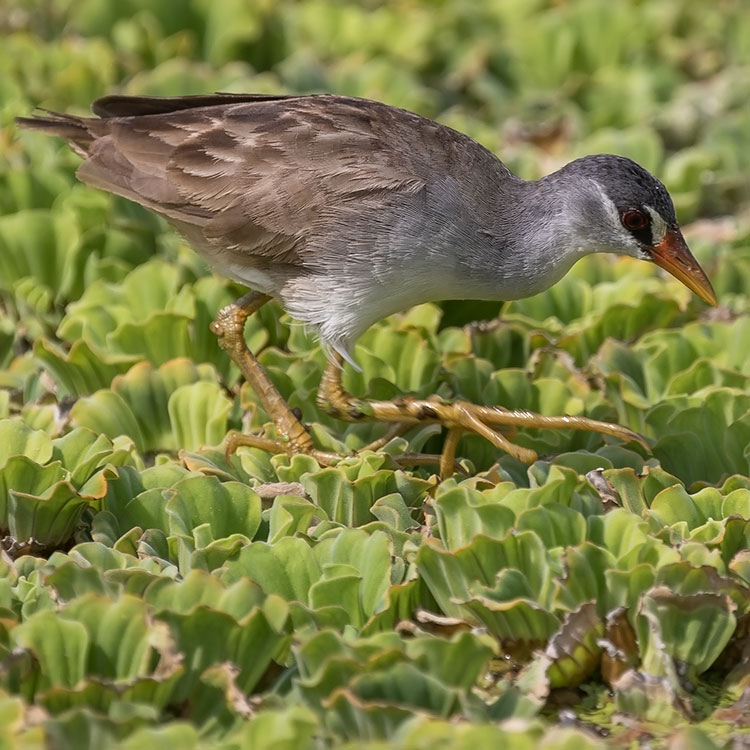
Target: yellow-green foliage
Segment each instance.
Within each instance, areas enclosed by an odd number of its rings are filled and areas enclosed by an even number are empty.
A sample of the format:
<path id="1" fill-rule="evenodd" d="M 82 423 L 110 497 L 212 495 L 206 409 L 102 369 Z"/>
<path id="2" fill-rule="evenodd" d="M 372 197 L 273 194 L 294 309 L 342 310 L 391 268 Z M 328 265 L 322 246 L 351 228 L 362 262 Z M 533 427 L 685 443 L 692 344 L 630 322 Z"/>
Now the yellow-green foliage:
<path id="1" fill-rule="evenodd" d="M 592 748 L 643 741 L 683 748 L 720 748 L 747 734 L 750 648 L 750 15 L 743 0 L 3 0 L 0 16 L 0 531 L 6 553 L 0 560 L 0 747 L 140 750 L 153 747 L 273 750 L 312 748 Z M 380 99 L 438 119 L 479 139 L 524 177 L 534 178 L 585 152 L 613 151 L 634 158 L 658 174 L 672 193 L 692 248 L 714 281 L 721 307 L 710 312 L 685 289 L 643 262 L 589 257 L 546 294 L 505 306 L 498 324 L 466 325 L 501 309 L 472 302 L 425 305 L 377 324 L 356 345 L 362 372 L 345 371 L 345 384 L 357 394 L 434 393 L 491 404 L 616 420 L 646 435 L 654 455 L 640 455 L 596 434 L 532 431 L 513 437 L 545 458 L 527 468 L 469 436 L 458 447 L 467 473 L 436 487 L 429 468 L 399 469 L 392 458 L 406 451 L 439 451 L 437 427 L 415 430 L 375 452 L 323 469 L 308 457 L 276 457 L 243 448 L 228 462 L 219 446 L 229 428 L 262 429 L 268 418 L 207 329 L 216 311 L 242 291 L 209 271 L 160 220 L 135 205 L 79 184 L 73 175 L 78 159 L 59 141 L 15 130 L 11 119 L 41 107 L 83 113 L 93 99 L 109 93 L 172 95 L 213 91 L 330 92 Z M 327 450 L 355 451 L 384 432 L 376 425 L 344 425 L 319 412 L 314 393 L 326 359 L 313 339 L 272 303 L 248 323 L 247 338 L 279 387 Z M 271 501 L 268 484 L 287 483 Z"/>

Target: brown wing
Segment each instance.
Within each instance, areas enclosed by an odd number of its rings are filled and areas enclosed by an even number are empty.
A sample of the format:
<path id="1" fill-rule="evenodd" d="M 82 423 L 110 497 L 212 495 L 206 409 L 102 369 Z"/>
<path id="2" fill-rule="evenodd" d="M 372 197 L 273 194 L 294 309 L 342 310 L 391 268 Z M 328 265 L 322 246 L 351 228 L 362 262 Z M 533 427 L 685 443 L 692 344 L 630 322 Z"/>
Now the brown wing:
<path id="1" fill-rule="evenodd" d="M 463 135 L 411 113 L 371 101 L 333 96 L 271 97 L 236 95 L 166 99 L 109 96 L 93 104 L 102 119 L 58 117 L 58 131 L 87 157 L 77 174 L 85 182 L 129 198 L 170 218 L 194 240 L 199 236 L 212 246 L 292 265 L 303 264 L 305 243 L 342 203 L 381 197 L 384 191 L 417 194 L 435 174 L 466 167 L 466 148 L 483 150 Z M 26 120 L 20 124 L 32 127 L 51 120 Z M 69 131 L 76 126 L 80 132 L 77 138 Z"/>

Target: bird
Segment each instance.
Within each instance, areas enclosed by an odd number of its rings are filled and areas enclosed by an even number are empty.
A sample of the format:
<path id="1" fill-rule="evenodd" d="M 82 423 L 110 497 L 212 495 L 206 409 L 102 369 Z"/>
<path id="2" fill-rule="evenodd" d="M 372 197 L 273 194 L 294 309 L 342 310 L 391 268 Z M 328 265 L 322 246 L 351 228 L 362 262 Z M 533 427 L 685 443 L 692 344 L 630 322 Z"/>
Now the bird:
<path id="1" fill-rule="evenodd" d="M 512 442 L 506 435 L 522 427 L 588 429 L 649 447 L 644 438 L 625 427 L 578 416 L 545 416 L 498 406 L 405 397 L 387 401 L 367 400 L 345 392 L 340 376 L 345 361 L 356 366 L 352 348 L 358 337 L 377 320 L 420 303 L 452 299 L 509 301 L 540 293 L 562 278 L 577 260 L 592 253 L 612 253 L 653 263 L 669 272 L 710 305 L 718 304 L 711 283 L 684 241 L 667 188 L 645 168 L 621 155 L 597 154 L 580 157 L 538 180 L 516 177 L 496 155 L 465 134 L 413 112 L 373 100 L 331 94 L 275 95 L 217 93 L 174 97 L 108 95 L 93 102 L 93 118 L 50 111 L 16 119 L 18 126 L 62 137 L 83 160 L 76 173 L 83 182 L 135 202 L 163 216 L 218 273 L 252 290 L 220 311 L 210 327 L 258 396 L 274 424 L 276 436 L 236 435 L 231 446 L 249 445 L 277 453 L 306 453 L 329 465 L 339 457 L 316 448 L 308 429 L 290 408 L 245 343 L 245 320 L 273 297 L 292 317 L 315 330 L 329 357 L 317 399 L 331 414 L 345 420 L 390 422 L 390 436 L 422 422 L 439 422 L 448 429 L 439 463 L 441 477 L 452 473 L 457 443 L 466 431 L 481 434 L 497 448 L 529 464 L 537 453 Z"/>

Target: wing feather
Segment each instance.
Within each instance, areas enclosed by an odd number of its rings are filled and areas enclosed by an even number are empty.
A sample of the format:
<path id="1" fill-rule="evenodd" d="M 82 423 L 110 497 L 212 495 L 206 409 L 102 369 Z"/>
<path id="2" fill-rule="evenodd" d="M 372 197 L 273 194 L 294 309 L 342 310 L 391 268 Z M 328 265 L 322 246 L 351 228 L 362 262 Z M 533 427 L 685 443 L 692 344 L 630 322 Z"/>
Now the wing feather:
<path id="1" fill-rule="evenodd" d="M 331 231 L 330 218 L 337 215 L 355 216 L 358 202 L 371 208 L 387 194 L 416 195 L 432 180 L 472 168 L 470 162 L 482 149 L 460 133 L 414 114 L 376 102 L 329 95 L 293 97 L 268 97 L 249 95 L 214 95 L 169 99 L 113 96 L 96 101 L 93 108 L 102 119 L 76 118 L 77 140 L 88 153 L 78 172 L 82 180 L 135 201 L 167 217 L 180 228 L 210 261 L 217 252 L 230 251 L 239 262 L 282 263 L 301 266 L 314 260 L 305 253 L 310 241 Z"/>

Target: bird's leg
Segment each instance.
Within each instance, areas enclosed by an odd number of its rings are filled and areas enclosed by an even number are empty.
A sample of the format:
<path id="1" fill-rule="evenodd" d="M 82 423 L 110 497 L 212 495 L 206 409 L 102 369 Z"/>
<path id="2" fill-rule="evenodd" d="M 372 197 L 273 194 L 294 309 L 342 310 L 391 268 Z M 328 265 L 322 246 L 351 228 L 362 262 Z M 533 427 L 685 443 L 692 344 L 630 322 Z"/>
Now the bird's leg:
<path id="1" fill-rule="evenodd" d="M 513 443 L 493 428 L 498 427 L 515 427 L 586 430 L 614 436 L 626 442 L 635 441 L 651 451 L 643 437 L 625 427 L 578 416 L 563 416 L 549 417 L 522 410 L 505 410 L 499 407 L 483 406 L 460 401 L 446 402 L 436 399 L 399 398 L 389 401 L 369 400 L 352 396 L 344 390 L 341 379 L 342 360 L 338 356 L 336 361 L 330 362 L 323 376 L 317 402 L 333 416 L 346 421 L 380 421 L 406 424 L 439 423 L 450 429 L 441 461 L 441 475 L 445 476 L 454 464 L 454 455 L 461 432 L 474 432 L 486 438 L 496 447 L 525 463 L 531 463 L 537 459 L 536 452 Z"/>
<path id="2" fill-rule="evenodd" d="M 222 308 L 211 325 L 211 330 L 217 335 L 219 343 L 239 368 L 246 380 L 256 393 L 266 411 L 273 421 L 279 438 L 274 440 L 263 437 L 234 432 L 228 436 L 225 445 L 225 454 L 230 455 L 240 446 L 254 447 L 274 454 L 283 453 L 290 455 L 302 453 L 312 456 L 322 465 L 331 465 L 341 459 L 341 455 L 316 449 L 311 436 L 284 399 L 254 355 L 248 349 L 244 336 L 244 328 L 248 317 L 270 300 L 270 296 L 257 292 L 249 292 L 235 302 Z M 444 457 L 421 454 L 406 454 L 396 458 L 396 462 L 411 465 L 426 465 L 446 462 Z M 376 450 L 411 426 L 395 424 L 385 437 L 366 446 L 364 450 Z M 452 459 L 450 465 L 453 469 Z"/>
<path id="3" fill-rule="evenodd" d="M 270 299 L 267 295 L 257 292 L 249 292 L 235 302 L 222 308 L 211 325 L 211 329 L 217 336 L 220 345 L 237 365 L 248 383 L 258 396 L 262 404 L 274 423 L 278 437 L 276 441 L 261 437 L 236 433 L 229 436 L 226 447 L 227 454 L 231 453 L 242 445 L 259 448 L 270 452 L 291 454 L 300 453 L 309 454 L 326 464 L 338 457 L 316 450 L 309 433 L 288 405 L 256 358 L 247 347 L 244 335 L 246 319 Z"/>
<path id="4" fill-rule="evenodd" d="M 455 459 L 456 450 L 460 439 L 464 433 L 463 429 L 457 427 L 449 429 L 445 440 L 439 466 L 440 478 L 446 478 L 454 472 L 456 464 Z"/>

